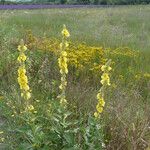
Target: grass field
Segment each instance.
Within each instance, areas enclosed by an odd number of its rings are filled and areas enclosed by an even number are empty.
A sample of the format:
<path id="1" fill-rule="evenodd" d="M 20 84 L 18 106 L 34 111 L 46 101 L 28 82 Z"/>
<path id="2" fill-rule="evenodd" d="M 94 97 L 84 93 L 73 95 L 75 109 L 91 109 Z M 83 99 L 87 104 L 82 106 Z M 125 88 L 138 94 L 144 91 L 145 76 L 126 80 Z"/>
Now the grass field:
<path id="1" fill-rule="evenodd" d="M 69 105 L 69 109 L 74 115 L 70 118 L 71 122 L 74 118 L 81 121 L 77 125 L 82 127 L 76 137 L 77 143 L 74 145 L 73 150 L 94 150 L 94 143 L 90 142 L 92 135 L 96 137 L 96 135 L 90 133 L 88 129 L 84 130 L 90 123 L 88 124 L 87 118 L 95 112 L 97 102 L 96 95 L 101 85 L 99 81 L 102 73 L 99 68 L 109 59 L 112 60 L 110 77 L 111 81 L 111 86 L 106 88 L 105 100 L 106 104 L 101 119 L 101 125 L 103 125 L 103 142 L 106 150 L 149 150 L 150 146 L 150 132 L 149 128 L 150 124 L 150 68 L 150 12 L 150 5 L 140 6 L 125 6 L 105 8 L 83 8 L 31 10 L 0 10 L 0 81 L 0 107 L 1 118 L 0 123 L 3 133 L 0 132 L 1 143 L 11 150 L 26 150 L 27 148 L 31 150 L 49 150 L 50 146 L 56 145 L 50 150 L 72 149 L 68 146 L 60 147 L 65 143 L 58 145 L 49 136 L 53 133 L 49 128 L 54 122 L 47 119 L 52 115 L 54 110 L 50 108 L 53 104 L 59 92 L 60 77 L 59 70 L 57 63 L 58 56 L 57 52 L 61 38 L 61 32 L 63 24 L 65 24 L 71 35 L 69 39 L 70 46 L 67 51 L 69 58 L 68 66 L 69 72 L 67 76 L 67 83 L 66 95 Z M 17 61 L 18 53 L 17 49 L 20 39 L 24 39 L 29 49 L 26 53 L 28 58 L 26 63 L 27 73 L 29 80 L 29 84 L 32 90 L 32 96 L 31 101 L 34 105 L 37 111 L 34 117 L 36 118 L 34 123 L 23 126 L 25 120 L 18 119 L 22 106 L 18 83 L 17 82 L 17 73 L 18 65 Z M 37 132 L 30 133 L 29 127 L 36 130 L 34 126 L 38 127 Z M 86 135 L 89 143 L 81 144 L 84 140 Z M 71 129 L 75 126 L 71 124 Z M 88 133 L 83 136 L 82 133 Z M 67 137 L 71 139 L 72 135 Z M 48 142 L 52 140 L 52 144 Z"/>
<path id="2" fill-rule="evenodd" d="M 150 15 L 149 13 L 150 9 L 149 4 L 148 6 L 135 6 L 108 8 L 101 8 L 65 9 L 33 10 L 27 10 L 5 11 L 1 11 L 1 20 L 5 20 L 4 25 L 8 32 L 12 33 L 11 29 L 12 30 L 16 30 L 20 32 L 24 32 L 24 30 L 28 29 L 32 29 L 35 34 L 41 36 L 45 33 L 50 36 L 59 37 L 59 31 L 63 23 L 67 24 L 68 28 L 69 28 L 72 35 L 70 39 L 74 40 L 86 42 L 90 45 L 94 45 L 110 47 L 127 46 L 137 50 L 149 50 L 150 48 L 149 40 L 150 40 L 149 34 L 150 30 L 150 21 L 149 23 Z"/>

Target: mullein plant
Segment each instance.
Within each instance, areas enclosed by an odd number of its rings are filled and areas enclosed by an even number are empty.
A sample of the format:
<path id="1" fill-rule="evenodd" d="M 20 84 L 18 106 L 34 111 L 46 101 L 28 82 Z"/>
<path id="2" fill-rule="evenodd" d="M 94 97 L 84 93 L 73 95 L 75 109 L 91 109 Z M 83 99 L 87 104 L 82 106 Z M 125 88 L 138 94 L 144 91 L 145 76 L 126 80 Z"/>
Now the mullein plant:
<path id="1" fill-rule="evenodd" d="M 18 74 L 18 82 L 20 87 L 21 93 L 21 97 L 23 97 L 25 105 L 25 110 L 28 111 L 33 111 L 34 109 L 35 108 L 31 105 L 30 105 L 29 101 L 31 97 L 31 92 L 30 88 L 28 84 L 28 78 L 26 74 L 26 71 L 25 62 L 27 58 L 26 54 L 25 56 L 25 51 L 27 50 L 27 46 L 25 45 L 23 39 L 22 41 L 21 39 L 20 44 L 18 47 L 19 55 L 17 59 L 19 63 Z"/>
<path id="2" fill-rule="evenodd" d="M 96 112 L 94 113 L 94 117 L 96 118 L 100 118 L 100 115 L 103 111 L 104 105 L 105 107 L 105 102 L 104 98 L 105 90 L 107 86 L 110 86 L 110 80 L 109 73 L 112 68 L 110 66 L 111 60 L 109 60 L 106 64 L 101 67 L 101 69 L 103 73 L 101 77 L 101 81 L 100 81 L 102 85 L 102 86 L 99 91 L 97 95 L 97 98 L 98 102 L 96 106 Z"/>
<path id="3" fill-rule="evenodd" d="M 95 111 L 94 116 L 89 116 L 87 124 L 85 129 L 84 130 L 84 136 L 85 144 L 84 149 L 89 149 L 102 150 L 105 146 L 104 141 L 103 124 L 101 121 L 102 121 L 100 118 L 101 114 L 103 111 L 105 104 L 104 96 L 105 92 L 107 86 L 111 86 L 110 85 L 109 71 L 113 68 L 110 67 L 111 60 L 109 60 L 106 64 L 101 67 L 101 69 L 103 73 L 101 77 L 101 81 L 102 86 L 99 91 L 97 95 L 97 98 L 98 102 L 96 106 L 96 113 Z"/>
<path id="4" fill-rule="evenodd" d="M 60 44 L 60 57 L 58 58 L 58 62 L 60 70 L 61 78 L 61 83 L 59 87 L 59 88 L 61 92 L 59 96 L 58 97 L 60 100 L 60 105 L 64 107 L 64 109 L 67 105 L 66 94 L 65 95 L 67 83 L 66 77 L 68 73 L 67 58 L 67 54 L 66 50 L 69 45 L 67 41 L 67 39 L 70 35 L 70 34 L 65 25 L 63 27 L 62 33 L 61 31 L 62 37 L 62 42 Z"/>

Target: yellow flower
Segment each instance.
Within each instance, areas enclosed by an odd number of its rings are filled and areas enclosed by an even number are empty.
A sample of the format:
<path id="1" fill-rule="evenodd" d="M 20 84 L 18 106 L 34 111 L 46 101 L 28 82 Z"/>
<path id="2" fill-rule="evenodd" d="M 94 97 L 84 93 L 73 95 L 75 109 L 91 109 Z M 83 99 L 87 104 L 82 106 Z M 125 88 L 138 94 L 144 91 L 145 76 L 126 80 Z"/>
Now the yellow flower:
<path id="1" fill-rule="evenodd" d="M 110 83 L 110 79 L 108 74 L 107 73 L 103 73 L 102 77 L 101 75 L 102 80 L 101 81 L 102 85 L 108 85 L 109 87 Z"/>
<path id="2" fill-rule="evenodd" d="M 105 102 L 103 98 L 101 99 L 99 99 L 99 103 L 103 108 L 105 106 Z"/>
<path id="3" fill-rule="evenodd" d="M 96 107 L 96 108 L 98 112 L 98 113 L 102 113 L 103 111 L 103 107 L 98 103 Z"/>
<path id="4" fill-rule="evenodd" d="M 27 100 L 31 98 L 31 93 L 30 92 L 26 92 L 26 98 Z"/>
<path id="5" fill-rule="evenodd" d="M 103 65 L 101 68 L 102 71 L 107 72 L 113 69 L 109 66 Z"/>
<path id="6" fill-rule="evenodd" d="M 102 94 L 99 92 L 97 95 L 97 99 L 101 99 L 102 98 Z"/>
<path id="7" fill-rule="evenodd" d="M 62 32 L 61 32 L 64 37 L 68 38 L 70 35 L 70 34 L 65 25 L 64 26 Z"/>
<path id="8" fill-rule="evenodd" d="M 104 74 L 100 77 L 103 79 L 109 79 L 109 75 L 106 73 L 102 73 Z"/>
<path id="9" fill-rule="evenodd" d="M 18 48 L 19 51 L 26 51 L 27 49 L 28 48 L 24 45 L 19 45 Z"/>
<path id="10" fill-rule="evenodd" d="M 67 48 L 69 45 L 69 43 L 67 42 L 64 43 L 65 48 Z M 60 43 L 60 47 L 62 50 L 63 46 L 63 43 Z"/>
<path id="11" fill-rule="evenodd" d="M 61 54 L 63 57 L 67 57 L 67 56 L 67 52 L 66 51 L 62 51 Z M 67 62 L 67 58 L 66 59 L 65 61 Z"/>
<path id="12" fill-rule="evenodd" d="M 22 66 L 20 68 L 19 66 L 18 73 L 20 75 L 27 73 L 26 72 L 25 68 Z"/>
<path id="13" fill-rule="evenodd" d="M 25 54 L 23 53 L 21 54 L 20 54 L 17 60 L 20 62 L 24 62 L 26 59 L 27 58 Z"/>
<path id="14" fill-rule="evenodd" d="M 27 110 L 31 112 L 32 111 L 34 111 L 34 109 L 33 105 L 29 105 L 27 108 Z"/>
<path id="15" fill-rule="evenodd" d="M 100 116 L 101 115 L 97 112 L 95 112 L 94 115 L 95 118 L 99 118 Z"/>
<path id="16" fill-rule="evenodd" d="M 67 100 L 65 98 L 61 98 L 60 103 L 62 106 L 66 107 L 67 103 Z"/>

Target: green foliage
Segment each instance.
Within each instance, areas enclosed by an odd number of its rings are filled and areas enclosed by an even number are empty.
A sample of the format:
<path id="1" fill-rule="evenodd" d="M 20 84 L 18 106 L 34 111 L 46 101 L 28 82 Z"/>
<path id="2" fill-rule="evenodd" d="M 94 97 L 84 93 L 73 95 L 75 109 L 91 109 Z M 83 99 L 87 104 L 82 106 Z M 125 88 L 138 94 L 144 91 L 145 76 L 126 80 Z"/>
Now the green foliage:
<path id="1" fill-rule="evenodd" d="M 1 0 L 0 3 L 5 4 L 17 3 L 15 4 L 20 3 L 26 3 L 33 4 L 31 3 L 37 4 L 35 3 L 42 4 L 87 4 L 102 5 L 123 5 L 132 4 L 130 5 L 139 4 L 149 4 L 150 2 L 149 0 L 33 0 L 25 2 L 24 1 L 14 2 L 9 1 Z"/>
<path id="2" fill-rule="evenodd" d="M 12 119 L 11 115 L 7 115 L 7 126 L 5 126 L 5 142 L 6 144 L 10 143 L 7 147 L 8 149 L 25 150 L 50 150 L 48 149 L 55 150 L 73 150 L 80 149 L 85 150 L 89 149 L 102 150 L 103 136 L 102 132 L 103 132 L 101 123 L 90 116 L 87 121 L 87 123 L 82 120 L 77 120 L 75 115 L 71 112 L 66 110 L 57 104 L 55 103 L 49 109 L 49 115 L 44 114 L 40 112 L 33 114 L 35 113 L 26 113 L 26 112 L 19 114 L 15 115 Z M 3 109 L 8 111 L 8 109 L 6 105 Z M 11 127 L 10 125 L 11 122 Z"/>

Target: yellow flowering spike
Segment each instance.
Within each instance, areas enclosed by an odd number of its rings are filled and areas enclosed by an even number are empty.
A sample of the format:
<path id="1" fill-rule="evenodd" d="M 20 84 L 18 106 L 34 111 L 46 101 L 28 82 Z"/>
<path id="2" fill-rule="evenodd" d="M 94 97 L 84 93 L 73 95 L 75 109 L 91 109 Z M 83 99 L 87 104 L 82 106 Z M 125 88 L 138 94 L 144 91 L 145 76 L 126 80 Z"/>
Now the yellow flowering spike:
<path id="1" fill-rule="evenodd" d="M 105 86 L 109 86 L 110 84 L 109 72 L 112 68 L 108 65 L 110 65 L 110 59 L 106 64 L 101 67 L 101 69 L 103 72 L 102 77 L 101 75 L 101 80 L 102 86 L 97 95 L 97 98 L 98 102 L 96 106 L 96 112 L 94 113 L 94 117 L 97 118 L 99 118 L 100 115 L 103 111 L 104 106 L 105 106 L 104 94 L 105 90 L 104 92 L 105 87 L 104 89 Z"/>
<path id="2" fill-rule="evenodd" d="M 59 87 L 59 88 L 61 92 L 61 93 L 58 97 L 60 100 L 60 105 L 64 107 L 64 109 L 67 105 L 67 102 L 65 94 L 66 87 L 67 85 L 66 76 L 68 73 L 67 57 L 67 54 L 66 49 L 69 45 L 66 39 L 66 38 L 70 36 L 70 34 L 68 30 L 67 31 L 65 24 L 62 31 L 62 33 L 61 31 L 63 37 L 62 38 L 62 43 L 60 44 L 60 48 L 61 52 L 60 53 L 60 57 L 58 59 L 58 63 L 60 71 L 61 77 L 61 83 Z"/>
<path id="3" fill-rule="evenodd" d="M 19 46 L 18 47 L 18 51 L 19 49 L 20 53 L 17 60 L 18 60 L 18 61 L 20 65 L 18 69 L 18 82 L 20 87 L 21 93 L 21 97 L 25 98 L 24 99 L 24 100 L 29 100 L 31 97 L 31 92 L 30 88 L 28 84 L 28 78 L 26 74 L 25 62 L 27 58 L 24 52 L 28 49 L 27 48 L 24 44 L 24 42 L 22 39 Z M 30 111 L 34 110 L 34 107 L 31 105 L 29 105 L 29 101 L 27 102 L 28 101 L 24 102 L 26 103 L 25 109 L 26 111 Z"/>

